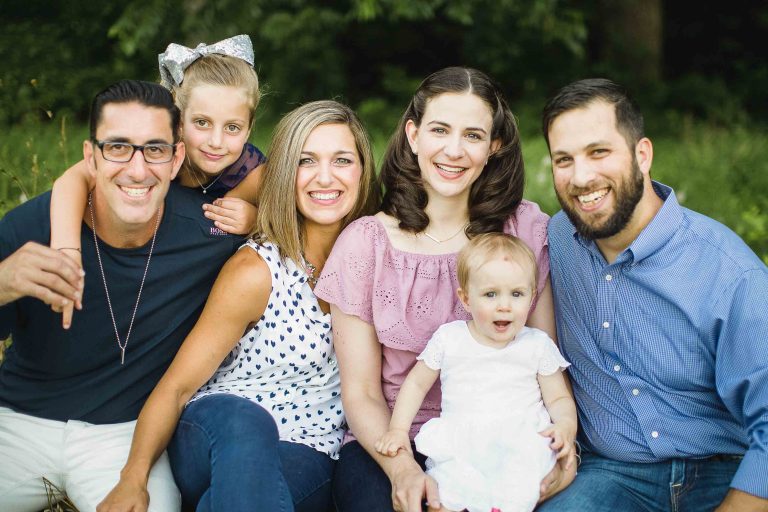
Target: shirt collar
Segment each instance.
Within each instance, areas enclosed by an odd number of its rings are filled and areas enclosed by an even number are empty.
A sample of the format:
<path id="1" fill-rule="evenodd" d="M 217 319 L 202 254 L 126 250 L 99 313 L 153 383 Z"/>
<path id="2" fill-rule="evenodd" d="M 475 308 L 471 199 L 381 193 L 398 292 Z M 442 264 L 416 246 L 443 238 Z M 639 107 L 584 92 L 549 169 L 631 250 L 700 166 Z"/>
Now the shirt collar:
<path id="1" fill-rule="evenodd" d="M 669 241 L 678 229 L 683 217 L 683 211 L 672 188 L 659 182 L 652 181 L 653 188 L 657 195 L 664 201 L 662 206 L 651 221 L 625 251 L 617 257 L 617 263 L 627 260 L 637 262 L 653 254 Z M 595 242 L 584 238 L 579 235 L 572 223 L 569 221 L 574 239 L 585 248 L 601 258 L 602 256 Z"/>
<path id="2" fill-rule="evenodd" d="M 660 209 L 651 221 L 631 244 L 627 250 L 632 252 L 636 263 L 660 250 L 677 232 L 683 219 L 683 211 L 672 188 L 656 181 L 652 181 L 653 188 L 657 195 L 664 201 Z"/>

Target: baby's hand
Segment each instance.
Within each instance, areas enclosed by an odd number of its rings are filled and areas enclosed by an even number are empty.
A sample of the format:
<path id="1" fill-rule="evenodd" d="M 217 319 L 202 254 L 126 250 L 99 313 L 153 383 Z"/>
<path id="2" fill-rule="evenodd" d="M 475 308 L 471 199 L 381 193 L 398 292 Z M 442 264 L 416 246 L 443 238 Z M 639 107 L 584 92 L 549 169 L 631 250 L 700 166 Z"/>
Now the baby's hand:
<path id="1" fill-rule="evenodd" d="M 565 469 L 569 469 L 576 459 L 576 451 L 574 445 L 575 432 L 573 428 L 557 423 L 540 432 L 540 435 L 552 438 L 550 445 L 553 451 L 557 452 L 557 459 L 566 459 L 566 464 Z"/>
<path id="2" fill-rule="evenodd" d="M 409 439 L 407 430 L 391 429 L 386 433 L 376 442 L 375 447 L 376 450 L 379 454 L 391 457 L 396 456 L 399 450 L 403 449 L 410 453 L 411 452 L 410 439 Z"/>
<path id="3" fill-rule="evenodd" d="M 255 224 L 257 208 L 245 200 L 237 198 L 224 197 L 215 200 L 212 204 L 204 204 L 203 207 L 205 217 L 214 221 L 215 226 L 231 234 L 244 235 L 250 234 Z"/>

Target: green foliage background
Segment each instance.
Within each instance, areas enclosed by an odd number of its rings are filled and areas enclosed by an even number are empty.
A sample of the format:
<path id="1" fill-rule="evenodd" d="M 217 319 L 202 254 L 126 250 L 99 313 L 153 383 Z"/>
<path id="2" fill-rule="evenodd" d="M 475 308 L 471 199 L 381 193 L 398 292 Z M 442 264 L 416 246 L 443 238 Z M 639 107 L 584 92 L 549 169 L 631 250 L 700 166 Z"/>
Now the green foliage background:
<path id="1" fill-rule="evenodd" d="M 447 65 L 466 65 L 485 70 L 503 86 L 521 125 L 528 176 L 526 195 L 551 213 L 558 209 L 551 187 L 546 148 L 539 132 L 539 114 L 547 96 L 569 81 L 589 76 L 609 76 L 630 87 L 646 114 L 647 132 L 656 145 L 653 176 L 674 186 L 686 205 L 721 220 L 738 232 L 762 256 L 768 260 L 768 183 L 766 137 L 768 113 L 768 65 L 764 41 L 768 40 L 768 3 L 745 0 L 731 0 L 726 11 L 705 1 L 692 10 L 687 3 L 664 0 L 176 0 L 84 1 L 5 0 L 0 8 L 0 127 L 0 215 L 25 198 L 43 191 L 62 170 L 79 159 L 89 99 L 95 92 L 121 77 L 157 80 L 156 57 L 171 41 L 192 46 L 247 32 L 255 44 L 257 68 L 266 92 L 253 137 L 259 145 L 266 148 L 275 120 L 301 102 L 332 97 L 356 107 L 373 135 L 377 151 L 382 154 L 387 139 L 417 84 L 429 73 Z"/>

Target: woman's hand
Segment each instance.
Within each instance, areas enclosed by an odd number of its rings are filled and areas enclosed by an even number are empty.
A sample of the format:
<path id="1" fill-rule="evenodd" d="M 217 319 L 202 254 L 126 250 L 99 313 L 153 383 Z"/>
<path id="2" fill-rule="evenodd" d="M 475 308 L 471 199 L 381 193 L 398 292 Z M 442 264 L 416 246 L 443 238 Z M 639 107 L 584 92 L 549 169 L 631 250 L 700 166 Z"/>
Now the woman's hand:
<path id="1" fill-rule="evenodd" d="M 573 481 L 576 476 L 576 464 L 573 464 L 566 468 L 566 459 L 560 459 L 550 472 L 545 476 L 540 485 L 540 494 L 539 503 L 548 499 L 568 486 Z"/>
<path id="2" fill-rule="evenodd" d="M 426 475 L 410 454 L 402 455 L 403 463 L 390 477 L 392 489 L 393 509 L 398 512 L 421 512 L 422 499 L 426 497 L 427 503 L 430 510 L 437 510 L 441 509 L 437 483 L 432 477 Z"/>
<path id="3" fill-rule="evenodd" d="M 148 511 L 149 495 L 145 485 L 135 481 L 126 481 L 121 478 L 119 482 L 96 508 L 96 512 L 144 512 Z"/>
<path id="4" fill-rule="evenodd" d="M 250 203 L 242 199 L 230 197 L 224 197 L 215 200 L 212 204 L 204 204 L 203 207 L 205 217 L 214 221 L 215 226 L 231 234 L 244 235 L 250 234 L 255 224 L 257 211 L 256 207 Z"/>

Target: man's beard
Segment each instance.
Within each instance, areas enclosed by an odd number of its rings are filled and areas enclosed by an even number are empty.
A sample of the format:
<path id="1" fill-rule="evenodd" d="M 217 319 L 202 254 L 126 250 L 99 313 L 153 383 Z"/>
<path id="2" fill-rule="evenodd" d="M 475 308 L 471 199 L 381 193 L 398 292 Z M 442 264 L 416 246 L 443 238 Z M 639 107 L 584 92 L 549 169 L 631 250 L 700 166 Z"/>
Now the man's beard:
<path id="1" fill-rule="evenodd" d="M 613 188 L 614 200 L 614 211 L 607 219 L 598 225 L 592 225 L 583 220 L 579 213 L 568 201 L 573 196 L 562 197 L 559 192 L 556 194 L 561 206 L 581 237 L 590 240 L 602 239 L 614 236 L 626 227 L 634 213 L 636 207 L 642 197 L 644 188 L 644 177 L 640 170 L 636 159 L 633 154 L 631 172 L 628 178 L 622 180 L 618 188 Z"/>

